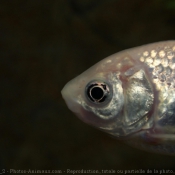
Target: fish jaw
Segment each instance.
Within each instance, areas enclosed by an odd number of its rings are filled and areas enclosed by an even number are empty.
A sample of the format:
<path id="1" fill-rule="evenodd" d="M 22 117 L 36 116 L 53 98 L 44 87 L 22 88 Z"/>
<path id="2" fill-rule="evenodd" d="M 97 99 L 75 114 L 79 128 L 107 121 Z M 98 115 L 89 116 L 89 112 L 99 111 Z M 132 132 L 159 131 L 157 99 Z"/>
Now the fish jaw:
<path id="1" fill-rule="evenodd" d="M 71 81 L 67 83 L 64 87 L 61 92 L 62 96 L 66 103 L 68 107 L 72 112 L 77 113 L 79 112 L 79 105 L 77 103 L 77 97 L 78 93 L 77 92 L 77 88 L 76 84 L 72 83 L 72 81 Z M 71 92 L 73 91 L 74 93 Z"/>
<path id="2" fill-rule="evenodd" d="M 61 92 L 62 96 L 64 100 L 67 105 L 67 106 L 75 115 L 86 123 L 88 123 L 88 121 L 86 121 L 84 116 L 87 116 L 88 115 L 86 111 L 84 111 L 79 103 L 78 96 L 80 96 L 80 92 L 78 91 L 81 91 L 80 86 L 79 87 L 77 83 L 73 83 L 75 82 L 74 81 L 76 82 L 77 80 L 77 78 L 76 78 L 72 80 L 65 85 Z"/>

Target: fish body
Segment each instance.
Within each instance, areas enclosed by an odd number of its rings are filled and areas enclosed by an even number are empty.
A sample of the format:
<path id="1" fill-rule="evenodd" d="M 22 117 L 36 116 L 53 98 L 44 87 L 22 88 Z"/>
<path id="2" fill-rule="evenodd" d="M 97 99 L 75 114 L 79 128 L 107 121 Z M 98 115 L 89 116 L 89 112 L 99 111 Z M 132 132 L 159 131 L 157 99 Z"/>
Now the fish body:
<path id="1" fill-rule="evenodd" d="M 91 125 L 119 139 L 125 140 L 129 144 L 144 150 L 166 154 L 175 155 L 175 41 L 165 41 L 141 46 L 139 47 L 128 49 L 112 55 L 102 60 L 66 84 L 62 91 L 62 95 L 66 102 L 68 107 L 72 111 L 82 120 L 86 123 Z"/>

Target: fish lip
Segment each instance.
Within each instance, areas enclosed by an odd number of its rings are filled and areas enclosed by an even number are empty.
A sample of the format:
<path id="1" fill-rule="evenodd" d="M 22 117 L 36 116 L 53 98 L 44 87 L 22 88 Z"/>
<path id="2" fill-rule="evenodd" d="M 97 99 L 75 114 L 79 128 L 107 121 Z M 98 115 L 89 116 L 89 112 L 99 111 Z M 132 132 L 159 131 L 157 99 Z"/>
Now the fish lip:
<path id="1" fill-rule="evenodd" d="M 62 98 L 63 98 L 67 106 L 72 112 L 76 113 L 80 113 L 79 110 L 79 105 L 78 105 L 75 97 L 76 95 L 74 94 L 76 93 L 72 94 L 69 89 L 71 87 L 67 84 L 69 84 L 68 82 L 63 88 L 61 91 Z"/>

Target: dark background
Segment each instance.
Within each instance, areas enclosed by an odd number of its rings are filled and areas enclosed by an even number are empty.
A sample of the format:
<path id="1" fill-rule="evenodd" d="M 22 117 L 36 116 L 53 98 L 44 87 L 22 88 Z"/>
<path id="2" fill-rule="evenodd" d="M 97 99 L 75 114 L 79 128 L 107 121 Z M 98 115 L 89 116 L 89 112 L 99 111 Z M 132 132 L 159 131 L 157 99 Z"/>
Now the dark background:
<path id="1" fill-rule="evenodd" d="M 174 169 L 175 165 L 175 157 L 168 156 L 149 153 L 132 148 L 85 124 L 75 117 L 75 115 L 68 110 L 61 96 L 60 91 L 67 82 L 103 58 L 121 50 L 153 42 L 172 39 L 175 39 L 175 2 L 171 0 L 87 0 L 19 0 L 12 1 L 5 0 L 1 0 L 0 3 L 0 170 L 3 169 L 9 170 L 10 168 L 19 169 L 60 169 L 63 171 L 67 169 L 113 169 L 117 170 L 136 169 Z"/>

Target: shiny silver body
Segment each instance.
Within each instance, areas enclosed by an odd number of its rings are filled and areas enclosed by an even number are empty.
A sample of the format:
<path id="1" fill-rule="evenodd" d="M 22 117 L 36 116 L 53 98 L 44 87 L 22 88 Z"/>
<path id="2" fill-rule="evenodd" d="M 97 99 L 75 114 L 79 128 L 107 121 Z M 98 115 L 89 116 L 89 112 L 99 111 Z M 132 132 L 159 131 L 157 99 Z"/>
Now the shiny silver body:
<path id="1" fill-rule="evenodd" d="M 150 151 L 168 154 L 175 155 L 175 41 L 168 41 L 164 42 L 160 42 L 146 45 L 126 50 L 110 56 L 101 61 L 68 83 L 61 92 L 68 106 L 80 119 L 89 124 L 114 136 L 119 139 L 123 139 L 130 144 L 142 149 Z M 85 94 L 86 85 L 92 80 L 100 80 L 106 82 L 111 86 L 112 92 L 112 97 L 110 101 L 100 104 L 94 104 L 88 100 Z"/>

